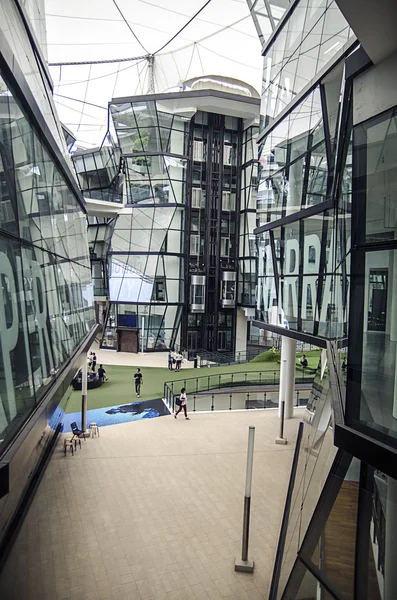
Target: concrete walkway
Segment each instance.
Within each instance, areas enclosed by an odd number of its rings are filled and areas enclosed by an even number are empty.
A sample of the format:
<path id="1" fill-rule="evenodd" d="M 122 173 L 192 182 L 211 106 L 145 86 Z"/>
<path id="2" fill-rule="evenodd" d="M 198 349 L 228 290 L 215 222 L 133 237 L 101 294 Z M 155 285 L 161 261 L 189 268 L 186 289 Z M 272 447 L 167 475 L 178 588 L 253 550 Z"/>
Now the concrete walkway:
<path id="1" fill-rule="evenodd" d="M 160 352 L 138 353 L 117 352 L 114 350 L 99 349 L 98 343 L 95 343 L 87 354 L 91 351 L 95 352 L 97 357 L 97 365 L 101 364 L 108 365 L 132 366 L 137 367 L 162 367 L 166 369 L 168 368 L 168 352 Z M 191 361 L 183 361 L 183 368 L 193 368 L 195 364 Z"/>
<path id="2" fill-rule="evenodd" d="M 191 421 L 170 416 L 102 428 L 99 437 L 82 442 L 82 449 L 65 458 L 59 441 L 0 578 L 0 597 L 9 600 L 227 600 L 259 600 L 267 597 L 291 464 L 295 437 L 302 409 L 296 411 L 298 417 L 286 422 L 286 435 L 290 442 L 287 446 L 276 446 L 274 442 L 278 428 L 277 410 L 229 413 L 191 414 Z M 250 554 L 255 560 L 255 574 L 234 573 L 234 562 L 241 550 L 242 517 L 248 425 L 256 426 L 250 547 Z"/>

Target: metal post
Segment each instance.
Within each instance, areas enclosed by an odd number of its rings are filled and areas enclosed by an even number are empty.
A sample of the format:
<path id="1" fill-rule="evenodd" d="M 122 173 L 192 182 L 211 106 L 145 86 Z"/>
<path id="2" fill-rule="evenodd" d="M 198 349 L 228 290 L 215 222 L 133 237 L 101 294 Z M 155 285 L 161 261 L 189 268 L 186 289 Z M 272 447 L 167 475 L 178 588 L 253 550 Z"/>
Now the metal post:
<path id="1" fill-rule="evenodd" d="M 229 410 L 232 410 L 232 393 L 230 393 L 229 396 Z"/>
<path id="2" fill-rule="evenodd" d="M 251 426 L 249 428 L 248 445 L 245 489 L 244 506 L 243 528 L 242 551 L 241 559 L 236 559 L 235 566 L 235 571 L 253 573 L 254 567 L 254 562 L 249 560 L 248 559 L 249 532 L 250 518 L 251 491 L 252 483 L 253 457 L 255 431 L 255 427 Z"/>
<path id="3" fill-rule="evenodd" d="M 284 439 L 284 420 L 285 408 L 285 404 L 284 400 L 280 400 L 280 426 L 279 437 L 276 438 L 275 443 L 277 444 L 286 445 L 288 440 Z"/>
<path id="4" fill-rule="evenodd" d="M 84 354 L 84 359 L 82 365 L 82 400 L 81 423 L 81 429 L 84 435 L 87 428 L 87 359 Z"/>
<path id="5" fill-rule="evenodd" d="M 143 314 L 142 317 L 142 324 L 141 331 L 142 329 L 141 347 L 141 354 L 145 353 L 144 352 L 144 336 L 145 318 Z"/>
<path id="6" fill-rule="evenodd" d="M 193 399 L 194 401 L 194 403 L 193 412 L 197 411 L 196 410 L 196 395 L 194 395 Z"/>
<path id="7" fill-rule="evenodd" d="M 212 394 L 212 400 L 211 411 L 214 411 L 214 394 Z"/>

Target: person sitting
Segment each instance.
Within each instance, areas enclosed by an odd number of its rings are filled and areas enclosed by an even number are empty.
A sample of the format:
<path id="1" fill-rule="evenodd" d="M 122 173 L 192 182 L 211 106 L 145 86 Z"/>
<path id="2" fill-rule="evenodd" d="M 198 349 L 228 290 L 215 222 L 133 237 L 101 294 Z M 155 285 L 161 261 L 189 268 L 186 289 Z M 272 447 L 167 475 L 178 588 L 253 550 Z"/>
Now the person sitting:
<path id="1" fill-rule="evenodd" d="M 101 363 L 98 369 L 98 377 L 103 383 L 103 381 L 107 381 L 106 372 L 106 370 L 104 369 L 102 364 Z"/>
<path id="2" fill-rule="evenodd" d="M 308 362 L 305 355 L 303 355 L 300 360 L 300 364 L 302 368 L 306 368 L 308 366 Z"/>

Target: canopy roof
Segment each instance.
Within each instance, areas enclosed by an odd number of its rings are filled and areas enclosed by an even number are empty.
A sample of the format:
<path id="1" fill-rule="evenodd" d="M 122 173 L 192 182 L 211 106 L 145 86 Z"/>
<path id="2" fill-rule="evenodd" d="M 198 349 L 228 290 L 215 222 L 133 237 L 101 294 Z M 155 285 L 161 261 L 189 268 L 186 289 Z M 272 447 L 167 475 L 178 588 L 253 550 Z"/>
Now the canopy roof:
<path id="1" fill-rule="evenodd" d="M 80 148 L 100 145 L 108 128 L 108 103 L 112 98 L 165 91 L 180 86 L 183 82 L 205 75 L 213 75 L 241 80 L 260 92 L 262 69 L 261 42 L 249 9 L 253 6 L 255 11 L 264 1 L 226 0 L 190 0 L 186 3 L 179 0 L 83 0 L 46 0 L 47 50 L 51 73 L 54 81 L 54 94 L 61 121 L 75 134 Z M 269 18 L 268 31 L 269 36 L 278 21 Z"/>

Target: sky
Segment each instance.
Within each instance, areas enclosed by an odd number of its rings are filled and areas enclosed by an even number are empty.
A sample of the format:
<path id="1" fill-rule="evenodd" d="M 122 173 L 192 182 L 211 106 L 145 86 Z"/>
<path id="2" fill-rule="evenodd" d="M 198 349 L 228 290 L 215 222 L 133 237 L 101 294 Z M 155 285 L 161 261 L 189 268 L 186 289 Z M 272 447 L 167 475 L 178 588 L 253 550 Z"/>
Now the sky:
<path id="1" fill-rule="evenodd" d="M 108 116 L 107 107 L 112 98 L 148 93 L 150 87 L 147 56 L 154 53 L 154 84 L 156 92 L 163 92 L 195 76 L 208 75 L 219 75 L 236 78 L 250 84 L 260 93 L 263 61 L 260 42 L 246 0 L 146 0 L 45 0 L 48 53 L 51 74 L 54 82 L 54 95 L 60 119 L 77 137 L 79 145 L 87 148 L 100 145 L 108 129 Z M 97 64 L 69 65 L 65 62 L 115 61 Z M 175 35 L 201 8 L 202 10 L 179 35 Z"/>

